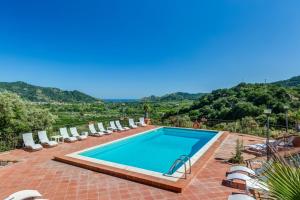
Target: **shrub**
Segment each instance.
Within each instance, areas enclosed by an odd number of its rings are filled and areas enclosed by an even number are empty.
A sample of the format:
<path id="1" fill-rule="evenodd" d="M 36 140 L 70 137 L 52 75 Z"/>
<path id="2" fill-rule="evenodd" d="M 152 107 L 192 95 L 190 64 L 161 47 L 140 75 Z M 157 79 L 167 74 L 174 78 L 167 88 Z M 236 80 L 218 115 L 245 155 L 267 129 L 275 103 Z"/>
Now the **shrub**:
<path id="1" fill-rule="evenodd" d="M 43 130 L 51 127 L 52 123 L 54 122 L 55 118 L 48 110 L 38 108 L 34 105 L 22 100 L 18 95 L 6 92 L 0 94 L 0 151 L 7 150 L 13 148 L 16 144 L 16 140 L 19 136 L 19 134 L 23 132 L 27 132 L 35 130 Z"/>
<path id="2" fill-rule="evenodd" d="M 273 158 L 273 162 L 270 162 L 266 164 L 267 169 L 264 174 L 262 174 L 260 178 L 263 183 L 268 186 L 270 199 L 276 199 L 293 200 L 300 199 L 300 173 L 299 162 L 300 158 L 299 155 L 294 156 L 290 155 L 288 158 L 280 155 L 274 154 Z"/>
<path id="3" fill-rule="evenodd" d="M 243 163 L 244 161 L 242 154 L 243 146 L 243 142 L 238 139 L 236 141 L 235 153 L 232 158 L 231 158 L 228 160 L 230 163 L 239 164 Z"/>
<path id="4" fill-rule="evenodd" d="M 183 115 L 185 116 L 172 117 L 171 120 L 172 126 L 183 127 L 190 127 L 188 128 L 192 127 L 193 122 L 190 120 L 189 116 Z"/>

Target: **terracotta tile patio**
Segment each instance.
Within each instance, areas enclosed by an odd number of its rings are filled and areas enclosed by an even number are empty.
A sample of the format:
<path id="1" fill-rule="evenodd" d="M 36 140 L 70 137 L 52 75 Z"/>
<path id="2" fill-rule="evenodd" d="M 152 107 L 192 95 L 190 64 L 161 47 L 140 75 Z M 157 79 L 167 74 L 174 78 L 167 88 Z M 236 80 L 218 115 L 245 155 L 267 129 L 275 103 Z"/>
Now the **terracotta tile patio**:
<path id="1" fill-rule="evenodd" d="M 52 160 L 53 156 L 59 154 L 66 154 L 122 137 L 138 133 L 150 129 L 154 128 L 154 126 L 149 126 L 146 128 L 140 128 L 136 130 L 132 130 L 122 133 L 116 133 L 112 135 L 99 138 L 91 137 L 88 140 L 74 143 L 66 143 L 62 144 L 57 147 L 36 152 L 27 152 L 19 149 L 11 151 L 7 153 L 0 154 L 0 159 L 20 160 L 20 162 L 12 165 L 0 168 L 0 200 L 12 193 L 24 189 L 35 189 L 41 192 L 44 198 L 53 199 L 97 199 L 101 200 L 112 199 L 142 199 L 146 200 L 157 199 L 226 199 L 233 192 L 243 192 L 222 185 L 222 181 L 225 177 L 226 170 L 230 166 L 214 158 L 220 158 L 225 159 L 229 158 L 234 150 L 236 138 L 240 137 L 244 140 L 244 144 L 251 143 L 255 143 L 262 140 L 260 138 L 233 134 L 229 134 L 220 146 L 206 163 L 202 170 L 198 173 L 186 187 L 183 192 L 179 194 L 118 178 L 62 163 Z"/>

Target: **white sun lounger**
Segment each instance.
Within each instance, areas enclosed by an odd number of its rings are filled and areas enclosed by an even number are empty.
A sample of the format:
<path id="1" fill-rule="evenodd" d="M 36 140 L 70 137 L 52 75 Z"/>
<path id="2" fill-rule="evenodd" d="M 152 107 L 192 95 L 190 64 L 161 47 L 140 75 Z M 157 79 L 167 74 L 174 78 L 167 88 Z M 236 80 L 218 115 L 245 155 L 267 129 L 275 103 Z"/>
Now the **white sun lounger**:
<path id="1" fill-rule="evenodd" d="M 139 127 L 135 124 L 133 119 L 131 117 L 129 120 L 129 126 L 134 129 L 137 128 Z"/>
<path id="2" fill-rule="evenodd" d="M 248 179 L 250 180 L 246 180 L 246 192 L 249 193 L 250 193 L 250 190 L 260 190 L 262 192 L 268 192 L 269 190 L 268 186 L 261 181 L 257 179 Z"/>
<path id="3" fill-rule="evenodd" d="M 40 141 L 42 145 L 49 147 L 54 147 L 58 145 L 59 144 L 55 141 L 50 141 L 48 138 L 46 131 L 38 131 L 38 136 Z"/>
<path id="4" fill-rule="evenodd" d="M 228 200 L 256 200 L 254 198 L 249 196 L 245 194 L 233 194 L 235 195 L 230 195 L 228 198 Z"/>
<path id="5" fill-rule="evenodd" d="M 255 179 L 248 176 L 244 174 L 240 173 L 232 173 L 234 174 L 229 174 L 226 179 L 227 181 L 231 181 L 238 180 L 245 181 L 246 185 L 246 190 L 248 193 L 250 189 L 255 189 L 265 191 L 269 191 L 268 187 L 262 183 L 259 179 Z"/>
<path id="6" fill-rule="evenodd" d="M 43 196 L 38 192 L 39 191 L 34 190 L 23 190 L 12 194 L 3 200 L 25 200 L 39 198 Z"/>
<path id="7" fill-rule="evenodd" d="M 144 117 L 140 117 L 142 118 L 139 118 L 139 122 L 137 122 L 138 125 L 144 127 L 148 126 L 147 125 L 144 120 Z"/>
<path id="8" fill-rule="evenodd" d="M 106 134 L 103 132 L 97 132 L 95 128 L 94 124 L 89 124 L 88 127 L 89 125 L 89 129 L 92 136 L 99 136 L 97 137 L 102 136 Z"/>
<path id="9" fill-rule="evenodd" d="M 107 134 L 111 134 L 114 132 L 110 130 L 106 130 L 104 127 L 102 122 L 99 123 L 97 123 L 98 127 L 98 129 L 101 131 L 99 132 L 103 132 Z"/>
<path id="10" fill-rule="evenodd" d="M 268 166 L 270 166 L 273 162 L 273 160 L 269 160 L 271 161 L 260 161 L 261 167 L 259 168 L 257 168 L 253 170 L 245 166 L 235 166 L 231 167 L 228 171 L 228 173 L 232 173 L 243 172 L 248 174 L 252 176 L 257 176 L 263 173 L 267 170 L 268 170 Z M 259 161 L 255 161 L 253 162 L 257 162 Z"/>
<path id="11" fill-rule="evenodd" d="M 125 131 L 125 129 L 121 129 L 117 127 L 116 126 L 114 121 L 110 121 L 110 127 L 107 127 L 110 129 L 114 131 Z"/>
<path id="12" fill-rule="evenodd" d="M 231 181 L 235 180 L 239 180 L 246 181 L 252 179 L 252 178 L 247 175 L 240 173 L 231 173 L 233 174 L 229 174 L 226 178 L 226 180 Z"/>
<path id="13" fill-rule="evenodd" d="M 77 138 L 75 137 L 70 137 L 68 133 L 67 128 L 63 127 L 65 128 L 60 128 L 60 133 L 64 140 L 64 141 L 69 142 L 73 142 L 77 141 Z"/>
<path id="14" fill-rule="evenodd" d="M 266 143 L 262 143 L 258 144 L 255 144 L 245 145 L 245 147 L 250 149 L 251 150 L 262 151 L 266 151 L 267 147 Z M 270 147 L 278 148 L 277 147 L 279 146 L 284 142 L 283 139 L 279 139 L 277 140 L 273 140 L 269 141 Z"/>
<path id="15" fill-rule="evenodd" d="M 87 135 L 80 135 L 78 132 L 76 127 L 71 127 L 70 130 L 72 136 L 77 138 L 79 140 L 83 140 L 87 139 Z"/>
<path id="16" fill-rule="evenodd" d="M 247 167 L 243 166 L 233 166 L 229 169 L 228 173 L 243 172 L 247 173 L 254 176 L 256 175 L 256 172 L 253 170 Z"/>
<path id="17" fill-rule="evenodd" d="M 118 119 L 116 122 L 115 120 L 116 125 L 118 129 L 130 130 L 130 128 L 128 127 L 123 127 Z"/>
<path id="18" fill-rule="evenodd" d="M 42 145 L 38 144 L 35 143 L 33 139 L 32 133 L 26 133 L 22 134 L 22 135 L 25 148 L 31 149 L 34 150 L 39 150 L 43 149 Z"/>

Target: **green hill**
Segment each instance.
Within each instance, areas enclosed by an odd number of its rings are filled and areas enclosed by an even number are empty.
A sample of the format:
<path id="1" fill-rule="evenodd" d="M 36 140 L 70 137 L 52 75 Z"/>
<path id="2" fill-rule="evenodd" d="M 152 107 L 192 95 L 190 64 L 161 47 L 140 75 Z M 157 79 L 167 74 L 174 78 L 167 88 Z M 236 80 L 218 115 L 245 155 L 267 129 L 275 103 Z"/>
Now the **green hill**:
<path id="1" fill-rule="evenodd" d="M 282 86 L 287 87 L 295 87 L 300 86 L 300 76 L 297 76 L 293 77 L 289 79 L 281 81 L 278 81 L 271 84 L 273 84 Z"/>
<path id="2" fill-rule="evenodd" d="M 193 94 L 181 92 L 177 92 L 175 93 L 167 94 L 161 97 L 152 95 L 152 96 L 142 98 L 141 101 L 158 102 L 176 101 L 187 100 L 196 100 L 200 98 L 202 96 L 206 94 L 204 93 L 199 93 Z"/>
<path id="3" fill-rule="evenodd" d="M 242 83 L 234 87 L 227 89 L 220 89 L 216 90 L 211 93 L 201 97 L 191 106 L 180 110 L 178 114 L 187 115 L 193 120 L 197 118 L 205 117 L 209 119 L 235 120 L 247 117 L 252 117 L 259 121 L 264 121 L 265 119 L 263 112 L 265 108 L 271 108 L 272 110 L 274 123 L 278 122 L 284 124 L 285 112 L 284 106 L 289 106 L 289 110 L 292 112 L 297 112 L 300 108 L 300 87 L 284 87 L 279 84 L 250 84 Z M 177 111 L 173 110 L 165 114 L 165 118 L 176 115 Z"/>
<path id="4" fill-rule="evenodd" d="M 17 82 L 0 82 L 0 92 L 9 91 L 7 92 L 12 92 L 17 94 L 24 99 L 35 102 L 61 102 L 70 103 L 85 102 L 90 103 L 94 102 L 99 101 L 99 100 L 76 90 L 72 91 L 64 91 L 57 88 L 45 87 L 36 86 L 28 84 L 24 82 L 19 81 Z"/>

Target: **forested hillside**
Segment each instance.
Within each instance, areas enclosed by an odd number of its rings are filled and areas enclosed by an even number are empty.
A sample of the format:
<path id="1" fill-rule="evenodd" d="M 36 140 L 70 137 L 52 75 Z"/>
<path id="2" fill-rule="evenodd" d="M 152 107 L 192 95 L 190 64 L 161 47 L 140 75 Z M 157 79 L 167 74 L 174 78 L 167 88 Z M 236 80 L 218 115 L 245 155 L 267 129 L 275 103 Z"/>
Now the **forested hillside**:
<path id="1" fill-rule="evenodd" d="M 293 77 L 289 79 L 281 81 L 274 82 L 273 84 L 282 86 L 287 87 L 295 87 L 300 86 L 300 76 L 296 76 L 294 77 Z"/>
<path id="2" fill-rule="evenodd" d="M 36 102 L 56 102 L 75 103 L 79 102 L 92 103 L 97 101 L 99 100 L 95 98 L 85 94 L 76 90 L 72 91 L 64 91 L 57 88 L 43 87 L 31 85 L 24 82 L 19 81 L 17 82 L 0 82 L 0 92 L 6 91 L 18 94 L 21 98 L 31 101 Z"/>
<path id="3" fill-rule="evenodd" d="M 247 117 L 253 117 L 255 120 L 263 122 L 265 120 L 264 109 L 268 108 L 272 109 L 272 120 L 278 123 L 284 123 L 285 115 L 285 106 L 289 107 L 290 116 L 297 115 L 300 108 L 300 87 L 291 88 L 280 86 L 276 84 L 250 84 L 242 83 L 230 89 L 219 89 L 214 91 L 210 94 L 200 97 L 192 106 L 180 110 L 179 114 L 189 116 L 191 120 L 203 117 L 210 119 L 237 120 Z M 177 111 L 171 111 L 166 113 L 164 117 L 167 118 L 176 114 Z"/>
<path id="4" fill-rule="evenodd" d="M 206 94 L 204 93 L 198 93 L 194 94 L 181 92 L 178 92 L 174 93 L 168 94 L 161 96 L 162 97 L 152 95 L 152 96 L 142 98 L 141 100 L 143 101 L 154 102 L 160 102 L 173 101 L 190 100 L 196 100 L 202 96 Z"/>

